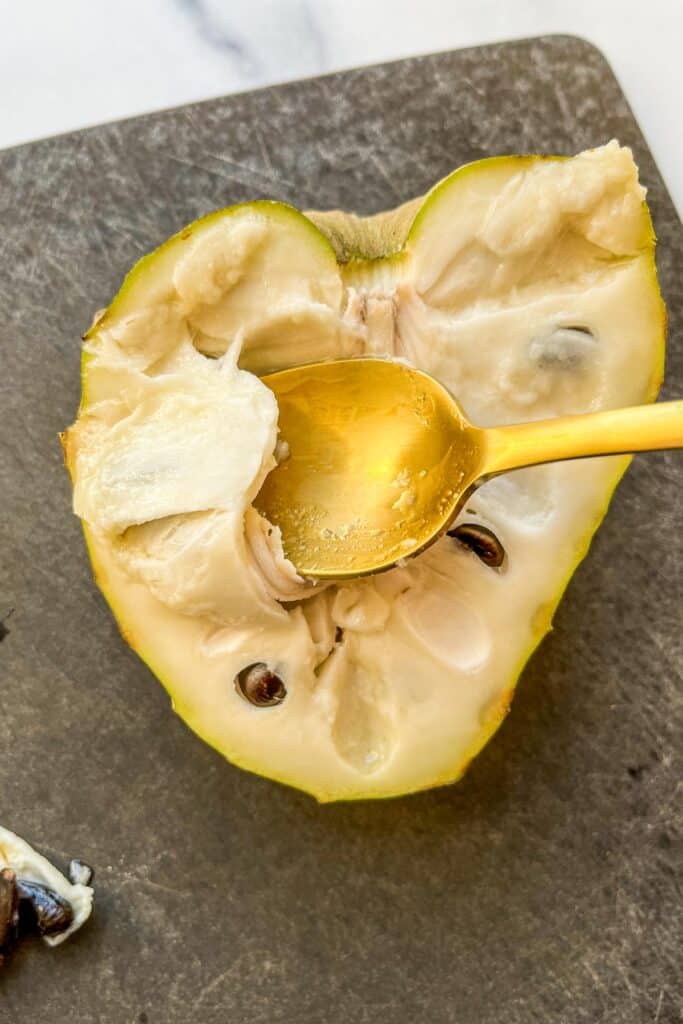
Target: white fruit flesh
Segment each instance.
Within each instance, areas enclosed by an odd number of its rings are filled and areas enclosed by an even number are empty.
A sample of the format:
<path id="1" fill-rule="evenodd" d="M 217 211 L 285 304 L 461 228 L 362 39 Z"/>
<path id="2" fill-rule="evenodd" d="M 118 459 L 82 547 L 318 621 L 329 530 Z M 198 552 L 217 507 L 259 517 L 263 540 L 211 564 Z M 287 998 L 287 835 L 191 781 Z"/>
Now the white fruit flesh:
<path id="1" fill-rule="evenodd" d="M 17 878 L 46 886 L 64 899 L 71 905 L 73 912 L 73 920 L 69 927 L 56 935 L 47 935 L 43 937 L 45 942 L 52 946 L 62 943 L 86 921 L 92 911 L 93 890 L 90 886 L 72 883 L 44 857 L 35 850 L 24 840 L 6 828 L 0 826 L 0 869 L 8 867 L 13 870 Z"/>
<path id="2" fill-rule="evenodd" d="M 630 152 L 613 143 L 572 159 L 498 158 L 467 166 L 446 179 L 410 212 L 408 237 L 389 232 L 385 260 L 353 258 L 342 264 L 313 219 L 345 256 L 353 249 L 353 236 L 372 249 L 384 228 L 371 222 L 361 230 L 335 213 L 304 216 L 280 204 L 250 203 L 201 220 L 138 265 L 105 315 L 90 329 L 84 351 L 84 408 L 65 441 L 78 514 L 83 518 L 97 577 L 128 639 L 169 689 L 176 709 L 201 736 L 241 766 L 309 790 L 321 799 L 391 795 L 453 780 L 496 728 L 504 714 L 520 668 L 547 628 L 566 582 L 587 547 L 628 460 L 615 458 L 539 467 L 494 480 L 477 491 L 463 517 L 493 528 L 508 553 L 502 571 L 492 570 L 448 537 L 404 567 L 372 579 L 321 589 L 305 585 L 282 554 L 279 537 L 249 506 L 275 459 L 278 411 L 273 396 L 254 374 L 316 359 L 376 353 L 405 359 L 436 376 L 453 391 L 471 421 L 485 425 L 633 404 L 654 399 L 661 375 L 664 321 L 653 261 L 654 237 Z M 232 684 L 237 673 L 252 662 L 265 662 L 284 679 L 288 697 L 275 708 L 249 705 Z"/>

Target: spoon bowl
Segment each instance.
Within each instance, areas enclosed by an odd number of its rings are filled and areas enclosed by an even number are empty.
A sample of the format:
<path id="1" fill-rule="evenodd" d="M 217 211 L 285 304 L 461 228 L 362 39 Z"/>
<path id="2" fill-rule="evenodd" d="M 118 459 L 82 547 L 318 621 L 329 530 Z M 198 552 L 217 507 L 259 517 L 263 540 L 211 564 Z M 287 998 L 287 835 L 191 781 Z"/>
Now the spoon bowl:
<path id="1" fill-rule="evenodd" d="M 278 400 L 280 435 L 286 454 L 267 477 L 255 501 L 256 508 L 281 531 L 284 552 L 302 577 L 341 580 L 384 571 L 419 553 L 439 538 L 448 528 L 476 486 L 498 473 L 544 462 L 683 445 L 683 401 L 485 429 L 470 424 L 450 392 L 430 375 L 397 361 L 368 357 L 311 364 L 279 371 L 262 378 Z"/>
<path id="2" fill-rule="evenodd" d="M 323 363 L 289 369 L 264 377 L 264 382 L 275 392 L 279 406 L 280 436 L 289 446 L 289 454 L 268 476 L 255 502 L 260 512 L 281 530 L 285 552 L 302 576 L 324 579 L 353 577 L 391 568 L 399 559 L 416 554 L 446 530 L 483 469 L 483 432 L 468 423 L 451 394 L 432 377 L 398 362 L 369 358 Z"/>

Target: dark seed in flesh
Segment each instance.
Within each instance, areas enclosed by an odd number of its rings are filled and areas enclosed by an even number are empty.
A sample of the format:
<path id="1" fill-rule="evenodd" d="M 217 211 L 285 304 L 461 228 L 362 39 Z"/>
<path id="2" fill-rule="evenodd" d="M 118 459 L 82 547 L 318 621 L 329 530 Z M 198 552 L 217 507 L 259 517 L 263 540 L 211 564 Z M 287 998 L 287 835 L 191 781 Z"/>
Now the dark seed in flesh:
<path id="1" fill-rule="evenodd" d="M 16 939 L 19 918 L 18 905 L 18 896 L 15 873 L 9 868 L 4 868 L 0 873 L 0 967 L 4 962 L 5 958 Z"/>
<path id="2" fill-rule="evenodd" d="M 239 672 L 235 678 L 235 685 L 238 691 L 247 701 L 256 706 L 261 707 L 273 706 L 279 704 L 285 699 L 287 691 L 282 679 L 268 668 L 265 663 L 259 662 L 247 666 Z"/>
<path id="3" fill-rule="evenodd" d="M 448 531 L 448 535 L 467 547 L 477 555 L 483 563 L 492 568 L 497 568 L 501 566 L 505 557 L 505 551 L 502 544 L 492 530 L 482 525 L 474 523 L 463 523 Z"/>
<path id="4" fill-rule="evenodd" d="M 86 864 L 79 859 L 75 858 L 70 861 L 68 868 L 68 876 L 71 883 L 74 884 L 90 885 L 94 873 L 92 867 Z"/>
<path id="5" fill-rule="evenodd" d="M 593 332 L 587 327 L 583 325 L 576 324 L 572 325 L 567 325 L 564 330 L 572 331 L 587 335 L 593 338 Z"/>
<path id="6" fill-rule="evenodd" d="M 55 935 L 67 929 L 73 923 L 73 909 L 69 902 L 53 890 L 41 884 L 24 879 L 17 879 L 17 886 L 18 894 L 22 905 L 21 909 L 29 911 L 27 917 L 41 935 Z"/>
<path id="7" fill-rule="evenodd" d="M 531 342 L 530 351 L 531 358 L 539 368 L 549 370 L 578 370 L 584 367 L 596 340 L 592 332 L 586 327 L 578 325 L 557 328 L 548 336 L 536 338 Z"/>

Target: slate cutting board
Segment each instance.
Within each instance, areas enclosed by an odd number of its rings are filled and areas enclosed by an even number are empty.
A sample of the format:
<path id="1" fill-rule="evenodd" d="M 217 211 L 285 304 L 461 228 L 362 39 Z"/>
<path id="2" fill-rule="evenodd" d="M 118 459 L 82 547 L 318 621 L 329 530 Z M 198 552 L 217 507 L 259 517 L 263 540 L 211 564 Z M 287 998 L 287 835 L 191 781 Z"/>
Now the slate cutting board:
<path id="1" fill-rule="evenodd" d="M 660 241 L 658 261 L 671 321 L 666 395 L 683 395 L 682 226 L 619 86 L 598 50 L 575 37 L 547 37 L 409 60 L 243 94 L 54 138 L 0 153 L 0 613 L 8 630 L 0 646 L 0 818 L 61 864 L 77 854 L 96 867 L 97 913 L 80 935 L 56 952 L 27 942 L 0 978 L 0 1019 L 4 1022 L 211 1024 L 407 1022 L 482 1024 L 674 1022 L 681 1009 L 681 908 L 677 893 L 681 703 L 681 459 L 669 453 L 638 459 L 620 488 L 606 522 L 564 599 L 553 630 L 525 672 L 510 717 L 461 785 L 386 803 L 318 806 L 308 797 L 233 769 L 186 730 L 148 670 L 124 644 L 90 575 L 56 435 L 74 416 L 79 394 L 79 337 L 94 310 L 109 301 L 130 263 L 181 226 L 219 205 L 268 195 L 306 207 L 342 206 L 370 213 L 413 197 L 461 162 L 508 151 L 570 153 L 615 137 L 635 148 Z"/>

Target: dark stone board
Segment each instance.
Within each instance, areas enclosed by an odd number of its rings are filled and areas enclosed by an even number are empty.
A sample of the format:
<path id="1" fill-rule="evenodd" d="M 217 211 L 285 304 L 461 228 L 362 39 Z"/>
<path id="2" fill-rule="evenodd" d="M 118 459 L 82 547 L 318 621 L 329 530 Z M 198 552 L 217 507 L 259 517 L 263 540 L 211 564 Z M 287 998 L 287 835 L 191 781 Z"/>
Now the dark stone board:
<path id="1" fill-rule="evenodd" d="M 0 154 L 0 613 L 8 629 L 0 645 L 0 818 L 63 866 L 76 854 L 96 867 L 97 912 L 83 931 L 59 950 L 24 943 L 0 979 L 0 1020 L 20 1024 L 48 1021 L 169 1024 L 343 1024 L 386 1022 L 444 1024 L 625 1024 L 681 1019 L 680 794 L 682 636 L 680 455 L 662 454 L 636 459 L 556 617 L 555 628 L 526 669 L 511 713 L 497 736 L 458 786 L 395 801 L 318 806 L 309 797 L 234 769 L 198 740 L 172 712 L 162 688 L 125 644 L 91 578 L 56 435 L 74 416 L 79 396 L 79 337 L 94 310 L 108 302 L 132 261 L 186 223 L 218 206 L 264 194 L 305 206 L 379 210 L 413 196 L 463 161 L 509 151 L 574 152 L 616 136 L 633 147 L 651 197 L 671 337 L 665 395 L 683 395 L 682 226 L 620 88 L 600 52 L 576 37 L 547 37 L 413 59 L 234 96 L 38 142 Z"/>

